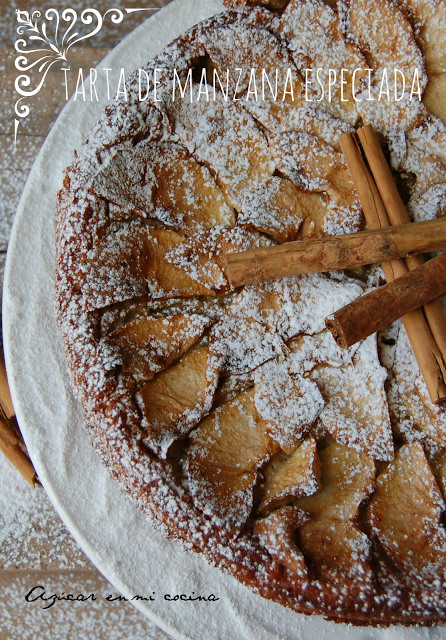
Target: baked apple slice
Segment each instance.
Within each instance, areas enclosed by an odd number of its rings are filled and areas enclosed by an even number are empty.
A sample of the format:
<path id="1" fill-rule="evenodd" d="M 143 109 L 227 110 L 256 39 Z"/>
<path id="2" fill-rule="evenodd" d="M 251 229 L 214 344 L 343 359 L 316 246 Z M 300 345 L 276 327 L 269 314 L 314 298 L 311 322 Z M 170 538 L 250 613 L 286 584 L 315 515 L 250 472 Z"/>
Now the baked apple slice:
<path id="1" fill-rule="evenodd" d="M 260 367 L 255 373 L 255 402 L 258 412 L 266 422 L 268 432 L 286 453 L 291 453 L 302 439 L 315 421 L 324 405 L 324 400 L 316 384 L 307 378 L 290 372 L 290 363 L 287 359 L 281 363 L 273 360 Z"/>
<path id="2" fill-rule="evenodd" d="M 419 79 L 422 92 L 427 83 L 423 56 L 417 44 L 414 33 L 408 21 L 395 4 L 384 0 L 377 0 L 372 3 L 367 0 L 352 0 L 342 5 L 342 24 L 348 36 L 354 39 L 362 49 L 367 51 L 372 60 L 374 69 L 387 69 L 392 80 L 394 69 L 398 69 L 404 76 L 406 85 L 410 90 L 416 69 L 419 74 Z"/>
<path id="3" fill-rule="evenodd" d="M 85 277 L 83 292 L 85 309 L 90 311 L 138 297 L 169 298 L 181 296 L 188 297 L 199 295 L 214 295 L 212 291 L 194 281 L 183 271 L 163 260 L 165 252 L 184 240 L 183 236 L 173 231 L 149 227 L 136 221 L 129 224 L 99 240 L 87 254 L 87 262 L 84 267 Z"/>
<path id="4" fill-rule="evenodd" d="M 292 180 L 299 189 L 309 192 L 322 192 L 328 197 L 328 202 L 323 227 L 323 233 L 330 235 L 338 235 L 344 233 L 350 233 L 360 230 L 362 223 L 362 210 L 346 163 L 341 153 L 337 152 L 334 148 L 317 137 L 304 132 L 290 131 L 270 135 L 270 147 L 278 169 L 285 175 Z"/>
<path id="5" fill-rule="evenodd" d="M 410 7 L 412 11 L 412 4 L 416 6 L 415 13 L 423 9 L 422 4 L 429 11 L 429 15 L 424 24 L 417 34 L 420 47 L 425 57 L 425 63 L 428 76 L 428 83 L 423 95 L 423 102 L 431 112 L 446 122 L 446 38 L 444 26 L 446 22 L 446 2 L 439 2 L 433 5 L 429 3 L 415 2 L 410 2 Z"/>
<path id="6" fill-rule="evenodd" d="M 344 278 L 340 280 L 330 278 L 324 274 L 315 273 L 279 279 L 268 282 L 245 286 L 232 306 L 228 309 L 228 313 L 238 317 L 250 317 L 266 325 L 270 330 L 278 333 L 284 340 L 288 340 L 301 333 L 313 334 L 321 332 L 325 327 L 324 318 L 343 305 L 347 304 L 359 296 L 363 291 L 361 287 L 351 279 Z"/>
<path id="7" fill-rule="evenodd" d="M 282 355 L 287 352 L 287 348 L 279 333 L 269 327 L 263 322 L 258 310 L 257 304 L 260 298 L 255 294 L 253 299 L 249 294 L 253 291 L 245 288 L 232 304 L 227 308 L 217 324 L 210 330 L 210 350 L 217 361 L 222 372 L 241 374 L 252 370 L 267 361 L 278 355 Z"/>
<path id="8" fill-rule="evenodd" d="M 239 211 L 246 191 L 254 189 L 265 179 L 273 174 L 275 166 L 266 141 L 258 126 L 250 114 L 239 106 L 237 102 L 226 102 L 218 91 L 213 99 L 213 88 L 205 85 L 194 85 L 195 91 L 192 96 L 192 103 L 187 99 L 177 99 L 168 107 L 175 124 L 175 131 L 190 152 L 201 162 L 205 163 L 216 176 L 219 183 L 229 199 L 230 204 Z M 197 95 L 200 89 L 211 92 L 212 99 L 206 100 L 205 95 Z"/>
<path id="9" fill-rule="evenodd" d="M 368 509 L 368 516 L 371 528 L 387 554 L 409 580 L 434 589 L 443 589 L 446 581 L 446 531 L 440 520 L 446 506 L 421 444 L 417 441 L 400 447 L 394 460 L 378 478 L 376 489 Z"/>
<path id="10" fill-rule="evenodd" d="M 408 439 L 420 439 L 427 437 L 437 442 L 440 447 L 446 447 L 446 414 L 443 408 L 432 403 L 421 375 L 406 332 L 402 325 L 398 333 L 392 370 L 393 375 L 391 380 L 392 390 L 390 406 L 392 411 L 398 418 L 399 430 Z"/>
<path id="11" fill-rule="evenodd" d="M 203 286 L 219 294 L 226 292 L 231 288 L 224 274 L 225 260 L 227 253 L 231 253 L 274 245 L 273 241 L 257 232 L 249 232 L 239 227 L 230 228 L 217 226 L 209 231 L 199 234 L 177 245 L 165 255 L 165 260 L 176 267 L 183 270 L 186 274 Z"/>
<path id="12" fill-rule="evenodd" d="M 206 328 L 212 324 L 213 320 L 198 314 L 178 314 L 176 315 L 156 318 L 151 316 L 140 317 L 130 321 L 110 333 L 105 340 L 109 344 L 118 348 L 122 363 L 122 372 L 133 374 L 145 380 L 151 380 L 155 374 L 166 368 L 175 360 L 181 357 L 200 337 Z"/>
<path id="13" fill-rule="evenodd" d="M 325 365 L 317 365 L 309 375 L 317 385 L 326 402 L 319 416 L 322 422 L 339 443 L 375 459 L 386 461 L 393 459 L 393 439 L 384 384 L 387 378 L 387 371 L 380 365 L 377 354 L 375 337 L 371 336 L 361 344 L 353 356 L 351 364 L 346 364 L 340 367 L 333 367 Z"/>
<path id="14" fill-rule="evenodd" d="M 281 18 L 279 29 L 286 39 L 294 60 L 302 74 L 308 68 L 313 71 L 309 77 L 308 98 L 335 116 L 341 118 L 354 126 L 359 118 L 352 92 L 352 74 L 355 69 L 359 70 L 356 75 L 357 87 L 366 75 L 367 62 L 358 47 L 345 40 L 341 30 L 337 12 L 322 0 L 291 0 Z M 331 75 L 329 70 L 338 70 L 334 88 L 328 96 L 328 85 Z M 345 69 L 344 82 L 341 87 L 340 69 Z M 317 80 L 320 79 L 324 88 L 324 95 Z"/>
<path id="15" fill-rule="evenodd" d="M 156 218 L 165 224 L 187 235 L 198 233 L 217 225 L 235 225 L 234 211 L 226 202 L 222 192 L 207 168 L 199 163 L 180 145 L 168 142 L 156 143 L 143 141 L 133 148 L 120 150 L 101 170 L 93 180 L 92 189 L 96 194 L 118 205 L 125 207 L 131 207 L 147 217 Z"/>
<path id="16" fill-rule="evenodd" d="M 301 551 L 296 544 L 294 535 L 297 528 L 302 525 L 310 518 L 309 514 L 294 506 L 286 506 L 277 510 L 265 517 L 256 521 L 253 528 L 255 534 L 259 536 L 260 543 L 268 550 L 271 556 L 292 572 L 301 577 L 306 577 L 307 573 L 307 569 L 304 557 Z"/>
<path id="17" fill-rule="evenodd" d="M 359 513 L 359 506 L 373 491 L 375 484 L 375 466 L 373 461 L 367 456 L 356 453 L 334 442 L 320 452 L 322 490 L 311 496 L 301 498 L 294 503 L 298 508 L 311 514 L 312 518 L 298 529 L 301 548 L 322 574 L 353 589 L 359 588 L 367 593 L 372 589 L 372 573 L 370 568 L 371 544 L 368 538 L 356 525 Z"/>
<path id="18" fill-rule="evenodd" d="M 339 137 L 344 133 L 353 131 L 353 127 L 344 121 L 320 109 L 313 107 L 310 103 L 298 104 L 285 102 L 280 104 L 280 109 L 274 112 L 274 118 L 271 114 L 268 120 L 264 118 L 262 124 L 272 133 L 280 133 L 286 131 L 306 132 L 310 134 L 318 137 L 324 142 L 332 146 L 336 151 L 340 151 L 339 141 Z M 251 107 L 251 110 L 255 116 L 255 107 Z"/>
<path id="19" fill-rule="evenodd" d="M 286 242 L 294 240 L 301 225 L 307 211 L 301 198 L 302 195 L 291 182 L 274 176 L 265 181 L 254 191 L 247 194 L 243 200 L 242 207 L 238 217 L 238 224 L 253 229 L 269 234 L 281 241 Z"/>
<path id="20" fill-rule="evenodd" d="M 223 85 L 228 71 L 231 84 L 231 91 L 243 99 L 243 105 L 264 126 L 280 112 L 283 104 L 292 104 L 305 105 L 302 77 L 296 68 L 287 49 L 271 31 L 258 24 L 254 26 L 237 22 L 214 29 L 205 35 L 205 46 L 213 62 L 216 66 Z M 233 55 L 237 50 L 237 56 Z"/>
<path id="21" fill-rule="evenodd" d="M 446 23 L 446 3 L 442 1 L 432 3 L 419 0 L 396 0 L 396 4 L 404 14 L 407 20 L 411 23 L 417 43 L 423 55 L 428 77 L 428 82 L 423 94 L 423 102 L 431 112 L 446 122 L 446 33 L 444 27 Z"/>
<path id="22" fill-rule="evenodd" d="M 266 433 L 266 424 L 256 410 L 254 402 L 254 393 L 252 389 L 238 396 L 231 401 L 219 407 L 202 421 L 200 425 L 190 435 L 190 444 L 187 456 L 187 473 L 190 491 L 195 505 L 207 515 L 212 517 L 213 521 L 232 535 L 236 535 L 242 528 L 253 508 L 253 490 L 260 477 L 260 469 L 268 461 L 278 448 Z"/>
<path id="23" fill-rule="evenodd" d="M 136 396 L 136 401 L 143 415 L 142 426 L 148 433 L 146 442 L 154 452 L 165 458 L 170 445 L 177 439 L 185 438 L 189 432 L 211 408 L 214 395 L 218 380 L 218 372 L 210 355 L 207 345 L 196 345 L 177 362 L 167 369 L 161 372 L 143 386 Z"/>
<path id="24" fill-rule="evenodd" d="M 283 452 L 279 453 L 267 466 L 264 470 L 265 483 L 264 484 L 261 502 L 258 508 L 260 514 L 266 513 L 280 506 L 281 507 L 305 495 L 311 495 L 320 490 L 320 463 L 316 448 L 316 440 L 312 437 L 308 437 L 289 455 Z"/>

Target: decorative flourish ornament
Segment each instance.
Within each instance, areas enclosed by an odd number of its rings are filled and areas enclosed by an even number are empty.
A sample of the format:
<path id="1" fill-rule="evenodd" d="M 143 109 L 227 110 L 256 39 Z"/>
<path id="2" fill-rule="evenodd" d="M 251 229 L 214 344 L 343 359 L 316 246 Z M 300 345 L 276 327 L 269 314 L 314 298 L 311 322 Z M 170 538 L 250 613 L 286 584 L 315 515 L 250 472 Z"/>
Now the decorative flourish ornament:
<path id="1" fill-rule="evenodd" d="M 98 10 L 90 8 L 84 9 L 79 17 L 76 10 L 68 8 L 59 13 L 58 9 L 50 8 L 44 14 L 45 21 L 38 22 L 42 14 L 37 9 L 30 14 L 27 10 L 16 10 L 18 26 L 17 31 L 18 35 L 24 36 L 15 42 L 15 48 L 18 54 L 15 60 L 15 67 L 20 72 L 26 72 L 17 76 L 15 82 L 15 90 L 21 97 L 15 102 L 15 113 L 18 118 L 25 118 L 29 115 L 30 107 L 22 102 L 25 98 L 29 98 L 37 94 L 44 84 L 48 72 L 53 65 L 58 62 L 67 62 L 67 53 L 75 44 L 92 37 L 99 32 L 107 15 L 110 14 L 111 21 L 116 24 L 122 22 L 124 15 L 138 11 L 157 11 L 158 8 L 109 9 L 102 15 Z M 85 35 L 81 36 L 75 28 L 79 18 L 84 25 L 92 25 L 91 30 Z M 26 74 L 35 67 L 41 76 L 36 87 L 31 88 L 31 76 Z M 15 119 L 15 141 L 20 120 Z M 27 46 L 38 46 L 32 49 Z"/>

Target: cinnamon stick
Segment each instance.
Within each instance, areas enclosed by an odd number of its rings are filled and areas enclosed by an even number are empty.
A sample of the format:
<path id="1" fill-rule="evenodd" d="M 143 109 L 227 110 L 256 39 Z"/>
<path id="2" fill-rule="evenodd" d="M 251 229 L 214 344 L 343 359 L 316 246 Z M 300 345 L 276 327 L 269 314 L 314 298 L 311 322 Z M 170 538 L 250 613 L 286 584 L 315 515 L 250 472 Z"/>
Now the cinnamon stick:
<path id="1" fill-rule="evenodd" d="M 371 125 L 367 125 L 356 132 L 365 154 L 375 182 L 380 194 L 391 225 L 400 225 L 410 223 L 410 219 L 405 206 L 400 196 L 391 172 L 374 129 Z M 433 336 L 442 355 L 444 362 L 446 362 L 446 316 L 440 300 L 436 299 L 424 305 L 424 312 Z M 424 263 L 424 256 L 419 255 L 406 258 L 406 263 L 409 269 L 415 269 Z"/>
<path id="2" fill-rule="evenodd" d="M 0 347 L 0 404 L 5 414 L 8 419 L 13 417 L 15 413 L 10 393 L 7 377 L 3 353 Z"/>
<path id="3" fill-rule="evenodd" d="M 325 322 L 340 347 L 346 348 L 365 338 L 375 332 L 385 327 L 397 319 L 420 307 L 426 302 L 446 292 L 446 252 L 385 285 L 357 299 L 328 317 Z"/>
<path id="4" fill-rule="evenodd" d="M 225 274 L 231 284 L 235 287 L 276 278 L 306 273 L 345 269 L 360 265 L 372 264 L 404 257 L 412 253 L 446 249 L 446 218 L 382 229 L 323 238 L 315 240 L 291 242 L 282 245 L 258 249 L 227 255 Z"/>
<path id="5" fill-rule="evenodd" d="M 15 413 L 7 379 L 5 363 L 2 349 L 0 347 L 0 450 L 5 456 L 16 468 L 27 481 L 34 487 L 36 482 L 38 483 L 36 472 L 30 460 L 24 451 L 26 448 L 22 441 L 20 441 L 14 431 L 14 427 L 19 435 L 21 435 L 15 420 Z"/>
<path id="6" fill-rule="evenodd" d="M 446 402 L 446 364 L 433 336 L 422 310 L 419 309 L 403 316 L 403 322 L 421 372 L 425 380 L 429 395 L 433 403 L 440 404 Z M 359 146 L 359 140 L 352 134 L 345 133 L 340 136 L 339 142 L 357 190 L 368 226 L 373 229 L 390 226 L 390 222 L 380 194 L 361 153 Z M 387 283 L 408 272 L 408 268 L 404 260 L 394 260 L 390 262 L 385 262 L 381 265 L 386 276 Z"/>
<path id="7" fill-rule="evenodd" d="M 34 487 L 36 480 L 36 473 L 30 460 L 21 449 L 17 438 L 6 422 L 0 419 L 0 450 L 5 456 L 16 468 L 27 481 Z"/>

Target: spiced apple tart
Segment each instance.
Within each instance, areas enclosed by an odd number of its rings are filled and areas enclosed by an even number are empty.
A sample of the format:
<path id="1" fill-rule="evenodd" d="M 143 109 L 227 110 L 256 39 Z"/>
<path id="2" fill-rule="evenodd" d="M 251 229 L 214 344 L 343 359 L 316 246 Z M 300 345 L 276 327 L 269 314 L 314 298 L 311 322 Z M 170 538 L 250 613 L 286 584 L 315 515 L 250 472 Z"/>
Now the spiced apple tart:
<path id="1" fill-rule="evenodd" d="M 200 24 L 175 41 L 143 69 L 157 87 L 140 101 L 138 72 L 127 79 L 127 98 L 111 101 L 67 170 L 58 203 L 56 308 L 73 384 L 81 401 L 94 445 L 124 492 L 168 534 L 262 595 L 298 612 L 356 624 L 429 624 L 446 621 L 446 530 L 444 524 L 446 481 L 446 412 L 431 403 L 401 322 L 346 350 L 339 349 L 323 324 L 326 316 L 383 282 L 380 267 L 299 276 L 232 289 L 223 272 L 226 254 L 300 239 L 354 232 L 364 227 L 362 210 L 338 143 L 340 135 L 370 122 L 378 132 L 413 221 L 438 217 L 446 213 L 446 2 L 442 0 L 349 0 L 325 3 L 320 0 L 266 0 L 262 2 L 231 2 L 226 12 Z"/>

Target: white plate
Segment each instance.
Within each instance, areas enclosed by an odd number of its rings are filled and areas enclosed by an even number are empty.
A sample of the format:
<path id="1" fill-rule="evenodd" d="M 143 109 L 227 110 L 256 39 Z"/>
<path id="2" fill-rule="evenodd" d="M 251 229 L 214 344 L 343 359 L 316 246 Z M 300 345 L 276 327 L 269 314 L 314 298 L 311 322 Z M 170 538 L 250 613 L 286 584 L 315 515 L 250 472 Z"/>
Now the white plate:
<path id="1" fill-rule="evenodd" d="M 199 555 L 184 552 L 179 543 L 168 541 L 152 528 L 111 479 L 90 444 L 90 437 L 84 425 L 82 411 L 71 390 L 61 341 L 53 310 L 54 264 L 54 223 L 57 192 L 61 187 L 63 171 L 103 109 L 105 102 L 83 102 L 71 100 L 61 114 L 48 137 L 33 167 L 19 205 L 8 250 L 3 305 L 3 324 L 7 369 L 18 420 L 39 477 L 59 514 L 81 547 L 107 579 L 127 597 L 155 595 L 155 602 L 138 602 L 138 608 L 174 637 L 196 640 L 307 640 L 321 638 L 390 640 L 444 637 L 444 627 L 429 629 L 407 629 L 396 627 L 389 629 L 357 628 L 325 622 L 321 617 L 300 616 L 252 593 L 234 579 L 207 565 Z M 223 9 L 221 0 L 176 0 L 144 23 L 114 49 L 99 67 L 125 68 L 126 74 L 144 64 L 189 27 Z M 162 596 L 193 593 L 203 595 L 216 594 L 218 602 L 166 602 Z"/>

